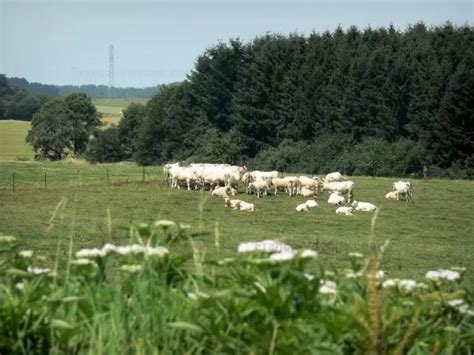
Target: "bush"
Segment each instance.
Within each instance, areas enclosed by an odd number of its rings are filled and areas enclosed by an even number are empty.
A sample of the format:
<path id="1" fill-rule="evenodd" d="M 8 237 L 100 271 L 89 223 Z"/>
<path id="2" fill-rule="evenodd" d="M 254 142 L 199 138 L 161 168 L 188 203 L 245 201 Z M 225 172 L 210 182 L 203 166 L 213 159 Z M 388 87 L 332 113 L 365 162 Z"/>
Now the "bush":
<path id="1" fill-rule="evenodd" d="M 120 161 L 124 159 L 124 153 L 118 129 L 117 127 L 111 127 L 106 129 L 97 131 L 94 135 L 90 137 L 87 147 L 85 157 L 88 161 L 93 163 L 116 162 Z"/>

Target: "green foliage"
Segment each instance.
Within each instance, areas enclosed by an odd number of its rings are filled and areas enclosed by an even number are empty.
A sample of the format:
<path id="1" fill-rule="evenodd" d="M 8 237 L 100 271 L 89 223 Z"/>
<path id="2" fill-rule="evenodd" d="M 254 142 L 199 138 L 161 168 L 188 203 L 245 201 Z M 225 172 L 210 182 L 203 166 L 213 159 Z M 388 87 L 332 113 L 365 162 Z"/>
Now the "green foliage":
<path id="1" fill-rule="evenodd" d="M 202 124 L 202 117 L 193 117 L 191 110 L 193 100 L 189 92 L 189 86 L 187 82 L 181 84 L 164 86 L 158 95 L 149 100 L 146 107 L 147 115 L 140 130 L 136 154 L 136 161 L 143 164 L 161 163 L 177 157 L 181 157 L 190 151 L 195 144 L 198 136 L 197 131 L 205 130 L 205 125 Z"/>
<path id="2" fill-rule="evenodd" d="M 118 127 L 121 143 L 123 146 L 123 154 L 125 159 L 131 159 L 134 155 L 137 149 L 139 138 L 139 130 L 145 118 L 146 114 L 146 109 L 144 105 L 137 103 L 131 103 L 123 112 L 123 116 L 119 123 Z"/>
<path id="3" fill-rule="evenodd" d="M 452 273 L 458 276 L 452 280 L 429 280 L 425 283 L 394 280 L 389 288 L 377 269 L 384 256 L 364 258 L 361 254 L 351 254 L 345 268 L 329 271 L 319 259 L 302 251 L 294 251 L 288 259 L 280 261 L 270 258 L 281 250 L 277 241 L 273 246 L 223 259 L 202 259 L 196 251 L 183 254 L 175 251 L 180 244 L 193 245 L 193 240 L 201 238 L 203 233 L 194 233 L 185 225 L 166 220 L 156 222 L 135 224 L 129 227 L 129 246 L 104 245 L 101 249 L 83 249 L 73 257 L 57 260 L 55 267 L 45 268 L 45 258 L 32 251 L 20 251 L 14 237 L 0 235 L 0 346 L 1 352 L 38 354 L 53 351 L 61 353 L 264 353 L 278 354 L 299 353 L 345 354 L 350 353 L 387 354 L 443 352 L 458 354 L 469 353 L 474 349 L 472 321 L 474 314 L 472 297 L 462 285 L 463 269 Z M 212 268 L 210 274 L 203 267 Z"/>
<path id="4" fill-rule="evenodd" d="M 36 113 L 47 100 L 47 96 L 43 94 L 39 95 L 31 95 L 25 90 L 14 86 L 10 86 L 8 81 L 5 75 L 0 74 L 0 119 L 31 120 L 34 113 Z"/>
<path id="5" fill-rule="evenodd" d="M 106 129 L 97 131 L 89 140 L 85 154 L 85 158 L 90 162 L 94 163 L 113 162 L 117 162 L 123 160 L 125 157 L 124 153 L 125 149 L 122 145 L 119 128 L 115 127 L 111 127 Z"/>
<path id="6" fill-rule="evenodd" d="M 83 92 L 92 97 L 99 98 L 131 99 L 147 99 L 159 92 L 161 85 L 153 86 L 154 87 L 139 88 L 125 87 L 127 88 L 114 87 L 112 91 L 107 85 L 92 85 L 94 84 L 76 86 L 72 85 L 63 85 L 65 86 L 52 85 L 30 82 L 23 78 L 17 78 L 13 77 L 7 79 L 10 85 L 16 86 L 26 90 L 31 94 L 44 94 L 52 96 L 63 96 L 72 93 Z"/>
<path id="7" fill-rule="evenodd" d="M 41 157 L 45 159 L 59 160 L 72 148 L 71 143 L 71 138 L 73 130 L 72 124 L 68 117 L 69 113 L 69 109 L 66 104 L 62 99 L 52 99 L 43 106 L 38 113 L 34 115 L 31 129 L 26 137 L 26 141 L 33 146 L 33 150 Z"/>
<path id="8" fill-rule="evenodd" d="M 31 144 L 39 157 L 47 159 L 59 160 L 68 153 L 72 153 L 76 156 L 82 154 L 85 150 L 89 135 L 101 124 L 100 117 L 90 99 L 86 94 L 81 93 L 69 94 L 63 98 L 56 98 L 47 102 L 38 113 L 34 115 L 31 129 L 26 137 L 26 141 Z"/>
<path id="9" fill-rule="evenodd" d="M 143 140 L 137 154 L 139 163 L 149 163 L 176 160 L 208 159 L 221 162 L 254 162 L 257 167 L 280 167 L 314 173 L 335 170 L 374 175 L 400 175 L 421 174 L 421 167 L 425 164 L 467 177 L 472 176 L 472 102 L 473 52 L 470 45 L 474 34 L 469 26 L 455 27 L 448 23 L 441 27 L 426 28 L 423 24 L 417 24 L 400 33 L 392 27 L 360 30 L 353 26 L 345 32 L 341 27 L 332 33 L 313 33 L 307 37 L 295 34 L 285 35 L 267 34 L 244 44 L 239 39 L 217 44 L 198 57 L 195 68 L 184 82 L 165 88 L 147 104 L 147 118 L 142 131 Z M 389 153 L 395 149 L 395 157 Z M 182 140 L 176 137 L 178 131 Z"/>

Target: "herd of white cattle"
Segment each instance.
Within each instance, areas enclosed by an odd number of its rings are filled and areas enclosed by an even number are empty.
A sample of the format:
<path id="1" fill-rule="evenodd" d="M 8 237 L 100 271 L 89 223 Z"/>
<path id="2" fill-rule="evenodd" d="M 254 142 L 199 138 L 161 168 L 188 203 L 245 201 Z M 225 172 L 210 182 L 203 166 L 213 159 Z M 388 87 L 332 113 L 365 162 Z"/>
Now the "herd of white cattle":
<path id="1" fill-rule="evenodd" d="M 353 201 L 353 195 L 355 184 L 338 172 L 327 174 L 324 178 L 303 176 L 285 176 L 277 171 L 248 171 L 247 167 L 224 164 L 194 163 L 187 166 L 182 166 L 178 163 L 165 164 L 163 169 L 168 185 L 174 188 L 187 188 L 187 190 L 195 190 L 202 189 L 210 191 L 213 196 L 224 198 L 224 205 L 237 210 L 254 212 L 255 204 L 236 199 L 229 198 L 238 194 L 238 188 L 243 185 L 247 194 L 254 194 L 259 198 L 272 194 L 285 193 L 290 197 L 298 195 L 305 197 L 312 197 L 323 191 L 329 191 L 328 205 L 337 206 L 336 214 L 353 215 L 353 211 L 374 212 L 377 208 L 374 204 L 367 202 Z M 413 194 L 411 182 L 397 181 L 392 185 L 392 191 L 388 192 L 385 197 L 390 200 L 403 200 L 408 202 L 412 201 Z M 298 212 L 308 212 L 310 208 L 320 207 L 315 200 L 311 199 L 295 207 Z"/>

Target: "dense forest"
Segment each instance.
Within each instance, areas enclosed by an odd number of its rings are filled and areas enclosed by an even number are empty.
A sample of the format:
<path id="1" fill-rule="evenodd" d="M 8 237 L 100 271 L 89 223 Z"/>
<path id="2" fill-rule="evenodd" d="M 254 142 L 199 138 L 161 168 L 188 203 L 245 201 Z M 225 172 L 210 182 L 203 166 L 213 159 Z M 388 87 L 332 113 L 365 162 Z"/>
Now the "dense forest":
<path id="1" fill-rule="evenodd" d="M 42 106 L 48 99 L 48 96 L 44 94 L 31 94 L 25 89 L 9 85 L 6 75 L 0 74 L 0 120 L 5 119 L 31 120 L 33 116 Z"/>
<path id="2" fill-rule="evenodd" d="M 145 98 L 149 98 L 156 94 L 159 91 L 160 85 L 143 88 L 134 88 L 130 87 L 124 88 L 118 87 L 110 88 L 105 85 L 83 85 L 79 86 L 67 85 L 63 86 L 42 84 L 40 83 L 31 83 L 23 78 L 8 78 L 9 84 L 26 90 L 31 94 L 45 94 L 51 96 L 63 96 L 72 93 L 83 92 L 92 97 L 99 98 L 113 98 L 122 99 Z"/>
<path id="3" fill-rule="evenodd" d="M 355 27 L 305 36 L 297 34 L 266 34 L 247 43 L 234 39 L 207 49 L 195 62 L 195 66 L 184 82 L 165 86 L 146 104 L 144 119 L 130 134 L 138 138 L 132 151 L 128 145 L 126 158 L 132 158 L 143 164 L 153 164 L 177 160 L 240 163 L 256 168 L 319 173 L 337 170 L 350 174 L 403 176 L 420 175 L 425 165 L 433 176 L 473 177 L 474 171 L 474 34 L 472 27 L 447 25 L 428 28 L 422 23 L 411 26 L 402 32 L 392 27 L 360 30 Z M 120 137 L 108 131 L 95 144 L 109 144 Z M 95 161 L 124 158 L 118 154 L 113 157 L 94 157 Z"/>

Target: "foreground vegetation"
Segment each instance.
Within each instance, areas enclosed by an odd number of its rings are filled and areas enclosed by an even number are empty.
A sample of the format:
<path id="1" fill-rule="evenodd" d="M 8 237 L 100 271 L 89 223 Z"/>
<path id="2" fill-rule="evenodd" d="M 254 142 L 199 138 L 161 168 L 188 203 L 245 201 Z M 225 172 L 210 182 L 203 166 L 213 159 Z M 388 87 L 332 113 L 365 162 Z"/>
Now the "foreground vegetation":
<path id="1" fill-rule="evenodd" d="M 109 244 L 100 249 L 84 249 L 72 254 L 74 238 L 71 234 L 64 248 L 59 245 L 53 267 L 45 268 L 46 260 L 36 251 L 18 249 L 13 236 L 0 236 L 0 353 L 95 353 L 99 354 L 136 353 L 185 353 L 354 354 L 440 354 L 469 354 L 474 348 L 474 338 L 472 296 L 460 284 L 465 270 L 459 269 L 428 272 L 422 284 L 408 279 L 386 279 L 377 268 L 384 259 L 383 250 L 374 250 L 370 259 L 364 259 L 362 254 L 345 255 L 345 268 L 333 269 L 318 260 L 315 250 L 291 251 L 290 246 L 275 242 L 239 245 L 239 255 L 233 249 L 231 258 L 221 259 L 216 255 L 206 258 L 192 242 L 209 236 L 168 220 L 159 220 L 151 223 L 140 223 L 129 228 L 127 245 L 120 246 Z M 216 232 L 212 237 L 217 242 L 227 237 Z"/>
<path id="2" fill-rule="evenodd" d="M 303 197 L 290 198 L 283 194 L 260 199 L 244 195 L 239 198 L 256 204 L 256 213 L 239 213 L 225 208 L 221 199 L 213 197 L 207 192 L 170 189 L 165 183 L 160 167 L 146 167 L 144 184 L 142 167 L 119 164 L 94 165 L 47 163 L 0 163 L 0 232 L 16 236 L 22 248 L 35 250 L 50 257 L 55 255 L 58 241 L 63 247 L 69 237 L 73 237 L 73 249 L 99 246 L 106 242 L 123 243 L 128 242 L 127 229 L 128 224 L 165 218 L 189 224 L 198 230 L 218 231 L 221 236 L 218 249 L 213 236 L 196 240 L 195 245 L 204 255 L 225 257 L 233 255 L 239 243 L 250 240 L 275 239 L 286 242 L 297 248 L 315 248 L 320 254 L 320 259 L 328 266 L 343 267 L 347 253 L 354 251 L 369 254 L 390 240 L 382 265 L 389 277 L 407 277 L 421 280 L 428 269 L 462 266 L 473 270 L 474 243 L 471 237 L 474 224 L 469 206 L 474 198 L 474 189 L 471 181 L 428 180 L 427 182 L 413 179 L 415 202 L 410 204 L 384 200 L 384 196 L 395 179 L 381 178 L 352 177 L 356 184 L 355 196 L 356 200 L 372 202 L 380 208 L 374 234 L 370 235 L 371 214 L 360 213 L 353 217 L 337 216 L 327 204 L 327 193 L 315 198 L 322 206 L 307 214 L 295 212 L 295 206 L 305 201 Z M 465 285 L 474 291 L 474 275 L 469 271 L 465 277 Z M 16 190 L 12 192 L 12 177 L 15 171 Z M 44 189 L 44 172 L 47 176 L 47 185 Z"/>

